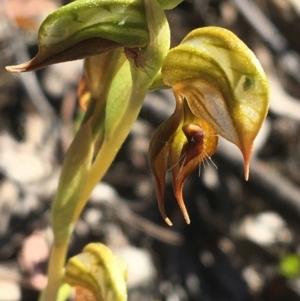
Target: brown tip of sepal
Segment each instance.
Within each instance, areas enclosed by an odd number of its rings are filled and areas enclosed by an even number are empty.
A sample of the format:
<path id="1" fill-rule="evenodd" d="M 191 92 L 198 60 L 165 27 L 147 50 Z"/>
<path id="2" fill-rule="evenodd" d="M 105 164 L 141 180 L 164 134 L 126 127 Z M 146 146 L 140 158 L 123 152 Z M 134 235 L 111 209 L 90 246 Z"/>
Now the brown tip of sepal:
<path id="1" fill-rule="evenodd" d="M 245 162 L 244 166 L 244 170 L 245 180 L 248 181 L 249 179 L 249 161 L 247 162 Z"/>
<path id="2" fill-rule="evenodd" d="M 158 205 L 159 203 L 159 209 L 162 216 L 165 222 L 170 226 L 174 225 L 173 224 L 169 218 L 167 216 L 164 208 L 164 204 L 163 202 L 159 200 Z"/>
<path id="3" fill-rule="evenodd" d="M 187 214 L 183 213 L 184 217 L 185 220 L 187 224 L 190 224 L 190 219 L 188 214 L 186 213 Z"/>
<path id="4" fill-rule="evenodd" d="M 190 224 L 190 220 L 189 215 L 187 211 L 183 200 L 182 197 L 179 200 L 178 198 L 178 203 L 179 205 L 184 218 L 187 224 Z"/>
<path id="5" fill-rule="evenodd" d="M 107 40 L 103 38 L 96 38 L 90 38 L 79 42 L 71 46 L 60 51 L 50 48 L 44 48 L 40 49 L 39 53 L 31 60 L 22 64 L 11 66 L 7 66 L 6 70 L 13 73 L 32 71 L 40 69 L 50 65 L 70 61 L 77 60 L 103 53 L 107 51 L 115 49 L 121 45 L 113 41 Z"/>
<path id="6" fill-rule="evenodd" d="M 178 182 L 178 181 L 174 183 L 174 193 L 177 200 L 177 202 L 179 206 L 184 218 L 187 224 L 190 224 L 190 220 L 189 215 L 186 208 L 183 197 L 182 193 L 183 183 L 184 182 Z"/>
<path id="7" fill-rule="evenodd" d="M 251 147 L 244 148 L 244 150 L 242 150 L 244 161 L 244 172 L 245 180 L 248 181 L 249 177 L 250 160 L 251 158 L 253 146 L 253 144 L 249 146 Z"/>
<path id="8" fill-rule="evenodd" d="M 168 217 L 165 217 L 164 219 L 166 223 L 170 226 L 174 226 L 173 225 L 171 221 Z"/>
<path id="9" fill-rule="evenodd" d="M 5 69 L 9 72 L 14 73 L 18 73 L 22 72 L 27 71 L 27 69 L 30 64 L 30 62 L 28 62 L 18 65 L 6 66 Z"/>
<path id="10" fill-rule="evenodd" d="M 158 207 L 161 214 L 161 215 L 166 223 L 170 226 L 172 226 L 173 225 L 171 221 L 167 216 L 166 211 L 165 213 L 164 200 L 164 183 L 162 186 L 161 183 L 158 181 L 156 181 L 156 192 L 158 203 Z"/>

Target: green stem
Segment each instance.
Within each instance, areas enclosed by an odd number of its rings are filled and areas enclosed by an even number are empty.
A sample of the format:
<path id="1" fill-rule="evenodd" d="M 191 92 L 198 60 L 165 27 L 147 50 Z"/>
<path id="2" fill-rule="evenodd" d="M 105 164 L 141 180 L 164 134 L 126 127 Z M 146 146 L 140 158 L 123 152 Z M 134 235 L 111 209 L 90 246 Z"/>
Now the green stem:
<path id="1" fill-rule="evenodd" d="M 63 243 L 59 243 L 59 244 L 54 241 L 52 246 L 49 263 L 48 278 L 48 284 L 42 296 L 41 301 L 56 301 L 58 292 L 60 286 L 62 281 L 63 271 L 64 266 L 69 243 L 69 238 Z"/>
<path id="2" fill-rule="evenodd" d="M 105 140 L 102 145 L 99 153 L 89 173 L 88 180 L 85 188 L 78 202 L 75 213 L 73 219 L 73 223 L 75 224 L 83 209 L 92 191 L 99 181 L 101 180 L 113 161 L 116 155 L 124 141 L 128 135 L 132 124 L 136 118 L 141 107 L 138 107 L 134 113 L 132 120 L 128 120 L 124 126 L 120 128 L 120 130 L 116 132 L 116 134 L 113 139 L 109 141 Z"/>
<path id="3" fill-rule="evenodd" d="M 153 82 L 149 88 L 149 91 L 152 91 L 165 89 L 169 89 L 170 87 L 166 85 L 165 84 L 163 81 L 162 75 L 160 71 L 156 76 Z"/>

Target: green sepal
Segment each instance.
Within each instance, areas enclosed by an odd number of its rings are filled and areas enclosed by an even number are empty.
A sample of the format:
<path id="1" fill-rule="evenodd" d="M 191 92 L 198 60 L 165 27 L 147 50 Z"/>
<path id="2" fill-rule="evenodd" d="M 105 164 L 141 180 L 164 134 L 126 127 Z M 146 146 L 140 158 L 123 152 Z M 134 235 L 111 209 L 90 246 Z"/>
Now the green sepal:
<path id="1" fill-rule="evenodd" d="M 41 68 L 51 64 L 83 58 L 101 53 L 120 47 L 145 47 L 149 42 L 149 38 L 148 25 L 145 16 L 145 12 L 144 1 L 140 0 L 77 0 L 59 8 L 47 17 L 41 25 L 39 30 L 38 39 L 39 51 L 36 57 L 30 61 L 20 65 L 7 67 L 8 72 L 16 72 L 29 71 Z"/>
<path id="2" fill-rule="evenodd" d="M 127 301 L 127 290 L 126 286 L 127 270 L 126 263 L 120 258 L 116 256 L 104 245 L 100 243 L 91 243 L 86 246 L 81 253 L 69 259 L 66 265 L 64 280 L 67 283 L 72 286 L 85 288 L 92 293 L 96 300 L 115 301 Z"/>

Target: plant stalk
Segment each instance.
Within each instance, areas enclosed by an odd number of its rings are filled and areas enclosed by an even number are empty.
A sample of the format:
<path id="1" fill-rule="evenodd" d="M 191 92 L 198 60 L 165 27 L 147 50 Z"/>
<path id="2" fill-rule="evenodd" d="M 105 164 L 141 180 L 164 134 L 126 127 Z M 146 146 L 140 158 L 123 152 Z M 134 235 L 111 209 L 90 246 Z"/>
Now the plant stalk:
<path id="1" fill-rule="evenodd" d="M 46 288 L 42 295 L 41 301 L 56 301 L 58 292 L 62 282 L 63 270 L 66 258 L 69 242 L 69 238 L 63 243 L 59 243 L 59 244 L 54 241 L 51 250 L 50 258 L 48 267 L 48 283 Z"/>

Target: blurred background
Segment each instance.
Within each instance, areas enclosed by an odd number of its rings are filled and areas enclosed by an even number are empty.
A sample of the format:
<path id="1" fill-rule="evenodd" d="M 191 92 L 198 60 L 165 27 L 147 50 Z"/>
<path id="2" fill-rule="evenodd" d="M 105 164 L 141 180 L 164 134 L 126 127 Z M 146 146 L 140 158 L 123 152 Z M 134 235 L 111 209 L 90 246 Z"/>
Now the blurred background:
<path id="1" fill-rule="evenodd" d="M 103 242 L 128 262 L 129 270 L 128 285 L 130 301 L 287 301 L 300 300 L 300 73 L 300 0 L 186 0 L 174 10 L 166 12 L 172 31 L 172 46 L 177 45 L 188 32 L 195 28 L 212 25 L 230 29 L 256 53 L 267 74 L 271 89 L 271 105 L 267 119 L 256 141 L 250 168 L 250 180 L 244 181 L 242 157 L 237 148 L 221 140 L 217 153 L 190 176 L 185 183 L 184 196 L 191 220 L 191 225 L 186 225 L 173 195 L 171 179 L 167 176 L 166 211 L 175 226 L 167 227 L 158 210 L 152 177 L 148 165 L 147 154 L 149 142 L 155 128 L 173 112 L 175 102 L 171 91 L 149 93 L 139 117 L 110 170 L 94 191 L 76 227 L 68 256 L 78 254 L 88 242 Z M 46 275 L 47 261 L 52 238 L 49 222 L 49 209 L 56 187 L 64 155 L 72 139 L 76 126 L 82 115 L 77 102 L 77 87 L 82 71 L 82 60 L 56 65 L 34 72 L 23 74 L 8 74 L 3 67 L 26 61 L 37 53 L 36 39 L 39 25 L 48 14 L 69 1 L 57 0 L 0 0 L 0 301 L 35 301 L 47 282 Z"/>

